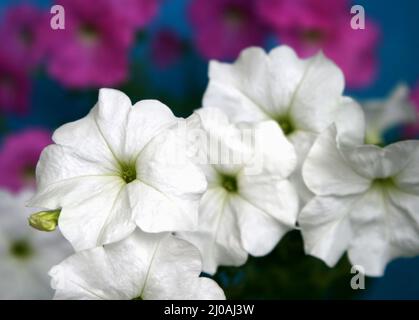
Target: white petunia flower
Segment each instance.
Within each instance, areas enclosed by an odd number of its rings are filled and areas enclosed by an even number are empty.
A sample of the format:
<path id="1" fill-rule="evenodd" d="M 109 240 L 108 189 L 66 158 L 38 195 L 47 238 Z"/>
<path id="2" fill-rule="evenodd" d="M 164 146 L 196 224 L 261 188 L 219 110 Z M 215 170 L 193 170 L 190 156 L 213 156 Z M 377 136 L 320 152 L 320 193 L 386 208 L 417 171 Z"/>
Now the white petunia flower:
<path id="1" fill-rule="evenodd" d="M 298 208 L 298 196 L 293 186 L 287 179 L 296 167 L 297 161 L 294 147 L 287 140 L 277 125 L 272 121 L 263 121 L 256 124 L 243 123 L 232 126 L 225 115 L 217 109 L 201 109 L 190 118 L 191 124 L 195 120 L 195 128 L 204 129 L 209 145 L 208 157 L 210 161 L 206 163 L 200 162 L 208 180 L 208 189 L 201 200 L 198 231 L 180 233 L 181 237 L 191 242 L 199 248 L 203 257 L 203 271 L 213 275 L 219 265 L 239 266 L 245 263 L 248 255 L 261 256 L 268 254 L 275 246 L 286 232 L 295 227 Z M 205 144 L 199 141 L 197 150 L 201 152 Z M 212 152 L 222 149 L 217 160 Z M 254 139 L 247 139 L 250 135 Z"/>
<path id="2" fill-rule="evenodd" d="M 387 263 L 396 257 L 419 255 L 419 141 L 408 141 L 395 143 L 384 148 L 364 144 L 365 125 L 362 113 L 357 116 L 342 115 L 340 120 L 319 136 L 309 153 L 303 168 L 303 176 L 307 185 L 316 195 L 300 213 L 299 222 L 302 232 L 306 252 L 323 260 L 330 266 L 334 266 L 346 250 L 352 264 L 362 266 L 366 274 L 372 276 L 381 276 L 384 272 Z M 356 112 L 354 108 L 345 112 Z M 349 117 L 353 121 L 346 121 Z"/>
<path id="3" fill-rule="evenodd" d="M 380 144 L 384 141 L 382 136 L 385 131 L 396 125 L 408 123 L 416 123 L 416 113 L 415 108 L 409 98 L 409 89 L 404 85 L 398 85 L 386 100 L 374 100 L 366 101 L 363 105 L 365 111 L 367 124 L 366 133 L 366 142 L 373 144 Z"/>
<path id="4" fill-rule="evenodd" d="M 310 59 L 299 59 L 293 50 L 286 46 L 280 46 L 266 54 L 262 48 L 246 48 L 235 63 L 231 64 L 210 61 L 209 74 L 210 81 L 203 100 L 203 107 L 222 108 L 234 123 L 242 121 L 256 122 L 269 119 L 274 120 L 281 128 L 289 140 L 296 148 L 298 159 L 298 169 L 292 178 L 304 203 L 312 196 L 303 183 L 301 175 L 301 165 L 316 136 L 329 126 L 334 121 L 336 113 L 342 106 L 342 95 L 344 87 L 344 77 L 340 69 L 330 60 L 320 53 Z"/>
<path id="5" fill-rule="evenodd" d="M 206 278 L 199 278 L 201 271 L 201 260 L 199 252 L 196 248 L 186 241 L 179 239 L 168 233 L 158 234 L 144 233 L 138 229 L 127 238 L 119 242 L 84 251 L 78 252 L 50 270 L 52 288 L 56 289 L 55 299 L 117 300 L 150 299 L 154 300 L 179 299 L 225 299 L 223 291 L 213 280 Z"/>
<path id="6" fill-rule="evenodd" d="M 0 300 L 9 299 L 15 299 L 19 300 L 28 299 L 51 299 L 53 295 L 53 290 L 51 290 L 47 273 L 50 268 L 72 253 L 71 247 L 65 239 L 57 233 L 41 233 L 29 227 L 27 220 L 28 216 L 34 211 L 25 207 L 25 202 L 32 197 L 34 193 L 29 190 L 25 190 L 13 195 L 7 191 L 0 191 Z"/>
<path id="7" fill-rule="evenodd" d="M 98 103 L 85 118 L 65 125 L 54 132 L 53 139 L 55 143 L 44 150 L 37 167 L 37 192 L 29 205 L 51 209 L 60 209 L 59 226 L 63 234 L 72 244 L 76 250 L 82 250 L 118 241 L 128 236 L 137 226 L 147 232 L 157 232 L 187 230 L 194 230 L 197 224 L 199 199 L 206 188 L 205 175 L 186 158 L 186 154 L 182 152 L 184 143 L 172 129 L 180 120 L 175 117 L 169 108 L 157 101 L 151 100 L 141 101 L 132 106 L 129 98 L 120 91 L 109 89 L 100 89 Z"/>

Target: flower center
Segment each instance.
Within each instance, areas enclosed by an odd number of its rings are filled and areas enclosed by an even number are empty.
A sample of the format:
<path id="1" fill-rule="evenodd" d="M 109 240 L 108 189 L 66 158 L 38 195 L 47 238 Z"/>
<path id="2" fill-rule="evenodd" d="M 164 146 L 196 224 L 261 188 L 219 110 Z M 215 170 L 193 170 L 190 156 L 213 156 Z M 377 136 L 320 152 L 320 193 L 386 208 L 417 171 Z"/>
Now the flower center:
<path id="1" fill-rule="evenodd" d="M 392 178 L 390 177 L 386 178 L 380 178 L 374 179 L 373 184 L 373 185 L 378 187 L 381 188 L 388 188 L 394 186 L 394 182 Z"/>
<path id="2" fill-rule="evenodd" d="M 99 38 L 99 35 L 96 29 L 92 26 L 88 24 L 85 24 L 79 27 L 78 33 L 83 43 L 84 43 L 89 46 L 96 44 Z"/>
<path id="3" fill-rule="evenodd" d="M 29 242 L 25 240 L 21 239 L 23 240 L 18 240 L 13 242 L 10 247 L 9 249 L 9 253 L 15 258 L 19 259 L 20 260 L 25 260 L 32 256 L 34 252 Z"/>
<path id="4" fill-rule="evenodd" d="M 317 44 L 322 42 L 324 38 L 324 34 L 319 30 L 313 29 L 307 29 L 309 30 L 304 30 L 301 35 L 302 38 L 304 42 L 312 44 Z"/>
<path id="5" fill-rule="evenodd" d="M 234 193 L 238 191 L 237 179 L 233 176 L 229 175 L 222 175 L 221 178 L 221 184 L 222 186 L 227 192 Z"/>
<path id="6" fill-rule="evenodd" d="M 224 17 L 226 22 L 229 26 L 233 28 L 237 28 L 241 26 L 242 22 L 246 19 L 245 14 L 240 8 L 234 6 L 230 6 L 225 12 Z"/>
<path id="7" fill-rule="evenodd" d="M 137 174 L 135 165 L 125 164 L 121 164 L 120 167 L 120 171 L 119 173 L 122 179 L 128 184 L 137 179 Z"/>
<path id="8" fill-rule="evenodd" d="M 7 92 L 7 91 L 11 91 L 13 88 L 13 80 L 10 76 L 6 75 L 0 75 L 0 88 Z"/>
<path id="9" fill-rule="evenodd" d="M 383 140 L 380 134 L 377 130 L 367 130 L 365 140 L 365 144 L 367 144 L 379 146 L 383 147 L 384 145 Z"/>
<path id="10" fill-rule="evenodd" d="M 31 32 L 30 28 L 26 27 L 23 27 L 21 31 L 19 36 L 21 41 L 25 46 L 29 46 L 33 43 L 34 39 L 33 33 Z"/>
<path id="11" fill-rule="evenodd" d="M 288 135 L 295 131 L 295 128 L 292 122 L 289 117 L 280 117 L 276 119 L 276 120 L 278 124 L 281 128 L 286 136 L 287 135 Z"/>
<path id="12" fill-rule="evenodd" d="M 32 183 L 35 179 L 36 173 L 35 166 L 31 166 L 27 165 L 29 166 L 24 167 L 22 171 L 22 177 L 25 182 Z"/>

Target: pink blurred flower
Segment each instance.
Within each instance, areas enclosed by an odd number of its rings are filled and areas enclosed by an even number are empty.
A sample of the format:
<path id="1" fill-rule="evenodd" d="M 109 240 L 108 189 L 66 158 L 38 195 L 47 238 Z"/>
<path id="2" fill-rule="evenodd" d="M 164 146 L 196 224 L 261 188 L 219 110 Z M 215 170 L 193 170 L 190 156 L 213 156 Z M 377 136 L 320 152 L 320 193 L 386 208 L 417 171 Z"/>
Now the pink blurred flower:
<path id="1" fill-rule="evenodd" d="M 419 136 L 419 126 L 418 119 L 416 123 L 405 126 L 404 131 L 404 137 L 405 139 L 409 139 L 418 138 Z M 415 108 L 416 112 L 418 116 L 417 118 L 419 118 L 419 83 L 411 90 L 410 100 Z"/>
<path id="2" fill-rule="evenodd" d="M 418 113 L 419 113 L 419 83 L 417 83 L 417 84 L 413 90 L 412 89 L 411 96 L 411 100 L 412 102 L 415 106 Z"/>
<path id="3" fill-rule="evenodd" d="M 48 145 L 52 143 L 51 139 L 51 135 L 48 131 L 41 129 L 27 129 L 25 131 L 7 136 L 3 142 L 0 152 L 0 186 L 14 192 L 18 191 L 25 187 L 33 187 L 35 183 L 35 170 L 41 151 Z"/>
<path id="4" fill-rule="evenodd" d="M 193 0 L 189 8 L 189 18 L 195 31 L 195 42 L 198 50 L 205 58 L 226 59 L 232 59 L 236 57 L 242 49 L 254 45 L 261 45 L 264 39 L 264 29 L 258 18 L 256 10 L 257 0 Z"/>
<path id="5" fill-rule="evenodd" d="M 27 68 L 34 68 L 41 60 L 45 53 L 45 48 L 43 36 L 43 30 L 49 23 L 47 13 L 29 4 L 23 4 L 9 8 L 0 26 L 0 38 L 2 42 L 2 50 L 8 52 L 9 56 L 14 58 L 16 63 Z"/>
<path id="6" fill-rule="evenodd" d="M 3 113 L 12 113 L 23 114 L 27 111 L 29 103 L 30 85 L 30 79 L 27 70 L 17 63 L 13 56 L 9 52 L 4 52 L 2 47 L 0 50 L 0 111 Z"/>
<path id="7" fill-rule="evenodd" d="M 164 68 L 174 63 L 178 60 L 181 55 L 183 46 L 182 40 L 173 32 L 169 30 L 160 30 L 156 35 L 151 43 L 152 57 L 157 66 L 161 68 Z"/>
<path id="8" fill-rule="evenodd" d="M 349 0 L 268 0 L 258 1 L 258 12 L 266 24 L 277 29 L 286 29 L 291 27 L 300 28 L 317 28 L 326 29 L 329 27 L 333 27 L 334 23 L 333 21 L 338 13 L 340 14 L 345 13 L 349 16 Z"/>
<path id="9" fill-rule="evenodd" d="M 65 7 L 65 30 L 50 30 L 46 36 L 50 38 L 50 44 L 47 69 L 51 75 L 69 87 L 83 87 L 114 86 L 119 84 L 127 78 L 128 72 L 128 57 L 129 51 L 134 42 L 136 28 L 149 20 L 149 8 L 142 14 L 140 3 L 152 3 L 148 1 L 131 0 L 124 2 L 112 0 L 103 0 L 99 2 L 80 0 L 61 0 L 57 3 Z M 128 13 L 138 12 L 138 18 L 134 21 L 132 17 L 128 19 Z"/>
<path id="10" fill-rule="evenodd" d="M 161 0 L 125 0 L 121 2 L 121 0 L 111 0 L 111 5 L 113 5 L 113 10 L 122 16 L 123 16 L 125 21 L 129 23 L 136 28 L 141 28 L 145 26 L 157 15 L 159 7 Z"/>
<path id="11" fill-rule="evenodd" d="M 353 88 L 361 87 L 371 84 L 375 77 L 377 70 L 377 61 L 376 50 L 380 34 L 378 26 L 374 23 L 367 20 L 365 30 L 355 30 L 351 28 L 351 18 L 349 0 L 267 0 L 258 2 L 259 13 L 277 34 L 281 42 L 289 45 L 295 49 L 301 57 L 307 57 L 313 55 L 320 49 L 340 67 L 344 72 L 347 85 Z"/>

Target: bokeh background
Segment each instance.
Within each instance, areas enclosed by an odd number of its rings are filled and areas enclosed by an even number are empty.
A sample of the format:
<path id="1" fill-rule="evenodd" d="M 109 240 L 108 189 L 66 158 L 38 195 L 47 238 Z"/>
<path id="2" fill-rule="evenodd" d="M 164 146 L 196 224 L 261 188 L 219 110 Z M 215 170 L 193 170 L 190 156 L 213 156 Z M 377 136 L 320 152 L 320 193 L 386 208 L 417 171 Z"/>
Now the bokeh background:
<path id="1" fill-rule="evenodd" d="M 303 58 L 321 49 L 340 66 L 345 74 L 347 85 L 346 94 L 361 100 L 386 98 L 397 84 L 404 83 L 411 89 L 411 103 L 419 109 L 419 0 L 359 0 L 355 2 L 348 0 L 101 0 L 94 1 L 78 0 L 51 1 L 47 0 L 19 1 L 1 0 L 0 5 L 0 188 L 16 194 L 22 189 L 33 187 L 35 165 L 40 152 L 50 141 L 51 132 L 60 125 L 84 116 L 96 102 L 99 87 L 119 88 L 129 95 L 132 101 L 151 98 L 158 99 L 172 108 L 177 116 L 187 116 L 199 106 L 207 83 L 207 68 L 209 59 L 234 61 L 241 49 L 255 44 L 269 49 L 281 43 L 291 45 Z M 303 254 L 300 234 L 296 231 L 289 234 L 269 256 L 250 260 L 243 268 L 221 268 L 215 279 L 226 289 L 227 298 L 343 298 L 366 299 L 419 299 L 419 258 L 399 259 L 389 264 L 384 277 L 367 280 L 366 290 L 350 290 L 350 267 L 345 257 L 335 269 L 330 269 L 316 259 Z M 383 142 L 418 138 L 419 125 L 415 123 L 406 124 L 400 123 L 390 127 L 383 134 Z M 367 21 L 365 30 L 351 30 L 350 25 L 350 7 L 356 3 L 365 7 Z M 50 29 L 51 7 L 55 4 L 63 5 L 66 13 L 65 30 Z M 3 284 L 7 275 L 0 272 L 0 298 Z M 3 249 L 0 253 L 0 261 L 12 252 Z M 26 263 L 24 258 L 19 263 Z"/>

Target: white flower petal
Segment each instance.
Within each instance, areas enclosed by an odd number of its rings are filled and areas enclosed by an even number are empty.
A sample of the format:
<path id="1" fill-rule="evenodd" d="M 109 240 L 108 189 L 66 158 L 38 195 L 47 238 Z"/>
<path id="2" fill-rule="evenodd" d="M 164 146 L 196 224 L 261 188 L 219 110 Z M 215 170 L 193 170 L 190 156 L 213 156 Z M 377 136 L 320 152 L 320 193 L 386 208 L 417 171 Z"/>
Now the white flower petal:
<path id="1" fill-rule="evenodd" d="M 153 257 L 153 261 L 149 271 L 149 275 L 143 291 L 143 297 L 146 299 L 159 299 L 163 300 L 167 299 L 192 300 L 217 299 L 226 299 L 221 289 L 214 281 L 207 278 L 198 278 L 202 270 L 201 257 L 199 250 L 186 241 L 169 236 L 167 236 L 160 241 L 158 249 Z M 164 290 L 161 289 L 164 285 Z"/>
<path id="2" fill-rule="evenodd" d="M 96 124 L 108 147 L 112 152 L 115 158 L 119 160 L 128 160 L 123 158 L 124 156 L 124 145 L 128 120 L 132 106 L 131 100 L 123 92 L 113 89 L 99 89 L 98 107 L 97 112 L 94 116 Z"/>
<path id="3" fill-rule="evenodd" d="M 270 216 L 274 218 L 279 222 L 291 228 L 295 227 L 298 211 L 298 195 L 292 184 L 286 180 L 279 180 L 269 175 L 264 175 L 252 176 L 245 175 L 239 176 L 238 180 L 240 195 L 243 199 Z"/>
<path id="4" fill-rule="evenodd" d="M 89 113 L 88 115 L 81 119 L 64 125 L 57 129 L 54 133 L 52 138 L 54 142 L 62 148 L 60 157 L 57 153 L 58 161 L 63 155 L 64 151 L 70 154 L 68 157 L 78 158 L 80 162 L 86 162 L 84 166 L 96 167 L 95 170 L 96 171 L 101 169 L 111 171 L 116 168 L 117 162 L 114 155 L 109 147 L 108 143 L 105 139 L 103 134 L 97 123 L 98 106 L 96 105 Z M 59 149 L 55 146 L 48 146 L 41 156 L 41 161 L 44 153 L 49 152 L 53 152 L 60 153 L 56 150 L 52 151 L 48 149 Z M 37 180 L 41 179 L 41 184 L 44 177 L 44 172 L 40 172 L 37 176 Z M 70 173 L 74 176 L 79 172 Z M 49 162 L 49 159 L 44 160 Z M 51 155 L 53 158 L 55 155 Z"/>
<path id="5" fill-rule="evenodd" d="M 77 253 L 66 260 L 51 270 L 52 285 L 56 290 L 55 299 L 134 299 L 140 297 L 144 299 L 224 299 L 225 297 L 222 291 L 214 281 L 208 279 L 202 280 L 199 276 L 201 267 L 198 250 L 188 243 L 169 234 L 147 234 L 138 230 L 129 237 L 123 241 L 106 246 Z"/>
<path id="6" fill-rule="evenodd" d="M 63 180 L 56 183 L 52 184 L 45 188 L 41 189 L 35 194 L 33 198 L 28 201 L 28 206 L 39 208 L 45 208 L 51 210 L 59 209 L 66 206 L 77 205 L 101 193 L 105 190 L 108 190 L 110 185 L 121 184 L 123 181 L 112 176 L 103 175 L 105 176 L 93 176 L 77 177 Z"/>
<path id="7" fill-rule="evenodd" d="M 131 109 L 127 122 L 125 142 L 125 153 L 126 157 L 132 157 L 132 150 L 136 150 L 140 151 L 156 136 L 161 132 L 176 123 L 176 119 L 171 110 L 167 106 L 156 100 L 143 100 L 136 103 Z"/>
<path id="8" fill-rule="evenodd" d="M 104 185 L 117 181 L 123 181 L 118 177 L 112 173 L 111 169 L 104 168 L 100 162 L 93 162 L 80 156 L 71 148 L 59 145 L 49 145 L 42 153 L 39 161 L 37 165 L 37 192 L 34 197 L 28 204 L 33 207 L 55 209 L 67 205 L 76 204 L 101 191 Z"/>
<path id="9" fill-rule="evenodd" d="M 103 247 L 99 247 L 88 250 L 78 252 L 51 269 L 49 274 L 52 278 L 51 285 L 56 291 L 54 299 L 63 300 L 74 300 L 78 299 L 95 300 L 113 300 L 111 299 L 128 300 L 138 297 L 141 293 L 155 249 L 158 244 L 159 235 L 149 235 L 141 234 L 137 231 L 123 241 Z"/>
<path id="10" fill-rule="evenodd" d="M 316 138 L 316 134 L 306 131 L 300 131 L 295 132 L 288 136 L 289 141 L 294 145 L 296 151 L 297 157 L 297 165 L 293 173 L 289 179 L 291 181 L 298 193 L 301 207 L 306 203 L 312 198 L 313 194 L 306 185 L 303 179 L 302 172 L 302 167 L 305 160 L 309 151 L 313 144 Z"/>
<path id="11" fill-rule="evenodd" d="M 236 214 L 231 209 L 228 203 L 230 198 L 223 189 L 219 187 L 210 189 L 205 193 L 201 201 L 198 230 L 194 232 L 185 232 L 179 233 L 179 236 L 195 245 L 200 250 L 203 261 L 203 271 L 209 274 L 215 274 L 219 265 L 230 266 L 239 266 L 244 264 L 247 259 L 247 253 L 242 247 L 240 239 L 240 232 L 238 228 Z"/>
<path id="12" fill-rule="evenodd" d="M 184 142 L 179 140 L 177 136 L 170 131 L 165 134 L 161 135 L 146 146 L 138 158 L 136 163 L 138 180 L 153 186 L 158 187 L 167 194 L 171 194 L 180 198 L 190 197 L 191 199 L 198 200 L 207 187 L 205 176 L 187 157 L 184 147 Z"/>
<path id="13" fill-rule="evenodd" d="M 120 91 L 112 89 L 100 89 L 99 94 L 98 103 L 85 118 L 62 126 L 54 133 L 53 137 L 54 143 L 64 146 L 70 147 L 72 151 L 83 158 L 89 159 L 102 164 L 106 164 L 106 167 L 111 168 L 117 166 L 120 160 L 125 160 L 124 146 L 127 124 L 132 106 L 130 99 L 125 94 Z"/>
<path id="14" fill-rule="evenodd" d="M 216 137 L 222 137 L 223 133 L 228 130 L 231 125 L 229 120 L 224 110 L 215 108 L 201 108 L 194 111 L 193 115 L 187 118 L 187 120 L 191 126 L 195 129 L 204 129 L 208 134 L 212 135 L 216 135 Z"/>
<path id="15" fill-rule="evenodd" d="M 283 235 L 292 228 L 281 223 L 271 216 L 262 210 L 241 197 L 238 195 L 236 196 L 232 196 L 229 204 L 236 217 L 240 232 L 241 240 L 244 249 L 252 255 L 255 256 L 263 256 L 272 251 Z"/>
<path id="16" fill-rule="evenodd" d="M 299 216 L 298 221 L 300 226 L 304 241 L 305 252 L 321 259 L 329 266 L 333 267 L 348 248 L 352 237 L 351 225 L 349 221 L 349 215 L 354 203 L 359 196 L 347 196 L 345 197 L 316 197 L 309 202 L 302 210 Z"/>
<path id="17" fill-rule="evenodd" d="M 357 102 L 352 99 L 348 97 L 342 97 L 341 107 L 338 111 L 336 115 L 335 123 L 337 131 L 337 139 L 339 142 L 339 144 L 349 144 L 356 145 L 363 144 L 365 140 L 366 126 L 364 113 L 361 107 Z"/>
<path id="18" fill-rule="evenodd" d="M 147 232 L 180 231 L 195 230 L 197 223 L 199 201 L 207 186 L 204 174 L 187 158 L 184 144 L 174 131 L 169 130 L 147 144 L 137 159 L 137 186 L 130 191 L 130 199 L 136 221 L 139 227 Z"/>
<path id="19" fill-rule="evenodd" d="M 366 274 L 372 276 L 382 276 L 388 262 L 397 257 L 405 257 L 414 256 L 419 254 L 419 219 L 417 215 L 419 205 L 419 197 L 415 195 L 411 195 L 401 192 L 396 189 L 390 189 L 385 192 L 378 189 L 372 189 L 354 209 L 351 217 L 354 231 L 354 238 L 348 252 L 349 258 L 352 263 L 363 266 Z"/>
<path id="20" fill-rule="evenodd" d="M 131 217 L 127 190 L 123 183 L 116 181 L 116 182 L 106 184 L 99 193 L 90 195 L 90 197 L 81 202 L 72 204 L 67 204 L 62 208 L 59 220 L 59 227 L 63 234 L 72 244 L 76 251 L 88 249 L 98 246 L 118 241 L 126 237 L 135 229 L 135 225 Z"/>
<path id="21" fill-rule="evenodd" d="M 242 131 L 250 131 L 254 136 L 253 140 L 247 139 L 242 142 L 254 153 L 253 160 L 245 165 L 244 172 L 250 175 L 265 173 L 273 175 L 277 177 L 286 178 L 292 174 L 296 168 L 297 164 L 297 155 L 294 147 L 288 140 L 283 133 L 278 124 L 273 121 L 265 121 L 253 124 L 245 123 L 237 124 Z"/>
<path id="22" fill-rule="evenodd" d="M 100 89 L 98 103 L 85 118 L 65 125 L 56 130 L 53 136 L 55 143 L 64 146 L 70 147 L 74 153 L 82 158 L 102 165 L 108 162 L 107 168 L 113 168 L 121 162 L 129 162 L 135 160 L 136 156 L 149 141 L 161 131 L 176 122 L 176 118 L 168 107 L 155 100 L 143 100 L 132 106 L 129 98 L 122 92 L 112 89 Z"/>
<path id="23" fill-rule="evenodd" d="M 345 162 L 338 148 L 336 139 L 337 133 L 336 127 L 332 126 L 320 135 L 311 149 L 303 166 L 302 172 L 304 180 L 309 189 L 317 195 L 327 196 L 328 195 L 346 195 L 359 193 L 368 189 L 370 185 L 370 180 L 360 175 L 349 165 Z"/>
<path id="24" fill-rule="evenodd" d="M 419 141 L 405 141 L 403 143 L 404 147 L 411 150 L 410 154 L 407 158 L 405 165 L 397 175 L 392 178 L 398 187 L 406 192 L 410 193 L 419 194 L 419 165 L 418 167 L 419 159 Z"/>
<path id="25" fill-rule="evenodd" d="M 45 189 L 56 183 L 74 178 L 85 177 L 94 177 L 106 175 L 111 175 L 116 168 L 113 163 L 104 163 L 99 160 L 92 160 L 88 158 L 84 158 L 73 149 L 59 145 L 50 145 L 42 151 L 36 170 L 37 184 L 38 191 L 42 192 Z M 94 149 L 91 153 L 95 153 Z M 111 167 L 107 167 L 108 164 Z"/>
<path id="26" fill-rule="evenodd" d="M 262 48 L 248 48 L 242 52 L 238 60 L 232 65 L 215 61 L 210 61 L 209 72 L 210 81 L 206 92 L 203 99 L 203 106 L 219 108 L 223 109 L 234 122 L 240 121 L 259 120 L 268 119 L 267 111 L 272 107 L 272 103 L 269 92 L 270 88 L 269 81 L 269 62 L 268 57 Z"/>
<path id="27" fill-rule="evenodd" d="M 188 230 L 195 230 L 198 222 L 198 218 L 197 214 L 198 208 L 198 201 L 191 203 L 185 202 L 189 207 L 190 211 L 187 211 L 184 204 L 181 199 L 165 194 L 152 186 L 141 182 L 136 182 L 129 185 L 129 190 L 130 201 L 133 208 L 133 213 L 135 221 L 138 227 L 147 232 L 183 231 Z"/>
<path id="28" fill-rule="evenodd" d="M 418 148 L 419 143 L 412 141 L 403 141 L 382 148 L 374 145 L 349 146 L 349 147 L 340 145 L 340 150 L 346 161 L 350 164 L 353 169 L 361 175 L 370 179 L 385 178 L 397 175 L 407 166 L 411 158 L 411 154 Z"/>
<path id="29" fill-rule="evenodd" d="M 417 117 L 415 113 L 415 108 L 409 99 L 409 91 L 406 85 L 400 84 L 395 88 L 387 99 L 383 100 L 379 99 L 366 101 L 363 105 L 366 116 L 368 132 L 367 137 L 374 137 L 378 135 L 379 139 L 385 130 L 389 129 L 394 126 L 404 123 L 411 123 L 416 121 Z"/>
<path id="30" fill-rule="evenodd" d="M 314 132 L 320 132 L 329 126 L 334 120 L 339 109 L 344 87 L 344 79 L 343 74 L 339 68 L 330 60 L 325 57 L 321 52 L 307 61 L 306 69 L 299 85 L 294 95 L 290 109 L 290 115 L 298 128 Z"/>
<path id="31" fill-rule="evenodd" d="M 270 91 L 268 96 L 271 96 L 274 103 L 274 107 L 271 111 L 271 114 L 276 115 L 283 115 L 287 114 L 292 103 L 297 89 L 303 79 L 308 63 L 306 60 L 299 59 L 294 50 L 286 46 L 280 46 L 269 51 L 270 65 L 269 75 L 270 81 L 269 85 Z"/>
<path id="32" fill-rule="evenodd" d="M 217 170 L 224 173 L 234 174 L 243 168 L 243 166 L 253 161 L 255 150 L 254 140 L 257 132 L 253 126 L 242 126 L 230 124 L 228 118 L 221 110 L 213 108 L 198 109 L 195 113 L 199 117 L 201 125 L 196 129 L 201 131 L 202 139 L 193 141 L 194 148 L 204 155 L 204 162 L 199 162 L 200 158 L 196 159 L 200 164 L 208 165 L 212 165 Z"/>

